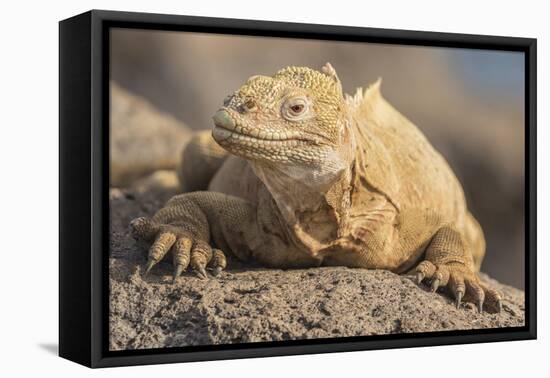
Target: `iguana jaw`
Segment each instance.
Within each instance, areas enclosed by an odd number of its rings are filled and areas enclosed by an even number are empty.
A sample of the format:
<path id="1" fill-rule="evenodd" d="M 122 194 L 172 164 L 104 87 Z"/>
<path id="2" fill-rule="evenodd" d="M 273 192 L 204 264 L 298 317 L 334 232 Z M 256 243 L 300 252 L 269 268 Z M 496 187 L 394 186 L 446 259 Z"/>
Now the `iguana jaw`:
<path id="1" fill-rule="evenodd" d="M 253 133 L 243 129 L 237 126 L 238 129 L 229 129 L 221 125 L 215 125 L 211 134 L 218 144 L 227 149 L 244 149 L 247 147 L 255 147 L 259 149 L 261 146 L 272 147 L 283 147 L 287 146 L 294 147 L 301 143 L 307 143 L 307 141 L 298 138 L 291 135 L 283 135 L 279 134 L 273 135 L 273 133 L 260 137 L 257 132 Z"/>

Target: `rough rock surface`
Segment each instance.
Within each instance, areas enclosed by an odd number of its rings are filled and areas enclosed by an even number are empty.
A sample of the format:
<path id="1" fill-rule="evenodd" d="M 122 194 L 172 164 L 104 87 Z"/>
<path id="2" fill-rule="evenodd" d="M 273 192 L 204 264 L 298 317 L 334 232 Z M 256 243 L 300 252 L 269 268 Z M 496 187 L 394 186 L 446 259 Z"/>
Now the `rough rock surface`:
<path id="1" fill-rule="evenodd" d="M 160 112 L 144 99 L 127 92 L 115 83 L 111 81 L 111 145 L 110 149 L 111 159 L 111 186 L 126 186 L 139 178 L 159 169 L 171 169 L 175 168 L 179 160 L 180 151 L 190 136 L 190 131 L 184 124 L 167 114 Z"/>
<path id="2" fill-rule="evenodd" d="M 503 310 L 500 314 L 478 313 L 473 305 L 465 304 L 458 310 L 446 296 L 429 292 L 428 287 L 419 287 L 408 278 L 385 271 L 329 267 L 301 270 L 279 270 L 243 265 L 237 261 L 229 261 L 229 270 L 216 279 L 202 280 L 189 273 L 184 274 L 175 284 L 171 284 L 171 264 L 164 262 L 157 265 L 148 277 L 142 278 L 141 271 L 146 259 L 146 247 L 134 241 L 129 234 L 127 225 L 132 218 L 153 213 L 173 194 L 172 190 L 149 184 L 146 189 L 111 190 L 110 325 L 110 348 L 114 350 L 212 344 L 319 338 L 411 332 L 423 332 L 520 326 L 524 325 L 524 292 L 499 283 L 482 274 L 482 281 L 504 292 Z"/>

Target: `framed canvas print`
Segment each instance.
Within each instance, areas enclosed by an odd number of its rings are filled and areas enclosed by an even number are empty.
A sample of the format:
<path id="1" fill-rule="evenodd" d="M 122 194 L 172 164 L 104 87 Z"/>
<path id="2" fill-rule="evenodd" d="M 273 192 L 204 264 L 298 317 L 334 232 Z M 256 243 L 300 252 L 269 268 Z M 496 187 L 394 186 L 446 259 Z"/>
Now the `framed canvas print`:
<path id="1" fill-rule="evenodd" d="M 91 367 L 144 364 L 528 339 L 536 338 L 536 180 L 535 176 L 536 100 L 536 39 L 440 33 L 101 11 L 92 11 L 60 22 L 60 356 Z"/>

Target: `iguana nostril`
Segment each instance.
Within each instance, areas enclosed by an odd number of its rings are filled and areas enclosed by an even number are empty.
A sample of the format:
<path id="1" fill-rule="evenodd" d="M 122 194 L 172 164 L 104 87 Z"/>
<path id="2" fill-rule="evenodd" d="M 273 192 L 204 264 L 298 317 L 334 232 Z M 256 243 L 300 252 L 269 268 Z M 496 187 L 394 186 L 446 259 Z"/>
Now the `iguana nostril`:
<path id="1" fill-rule="evenodd" d="M 234 121 L 227 111 L 223 110 L 218 110 L 213 117 L 214 124 L 219 127 L 231 130 L 234 130 L 236 125 Z"/>

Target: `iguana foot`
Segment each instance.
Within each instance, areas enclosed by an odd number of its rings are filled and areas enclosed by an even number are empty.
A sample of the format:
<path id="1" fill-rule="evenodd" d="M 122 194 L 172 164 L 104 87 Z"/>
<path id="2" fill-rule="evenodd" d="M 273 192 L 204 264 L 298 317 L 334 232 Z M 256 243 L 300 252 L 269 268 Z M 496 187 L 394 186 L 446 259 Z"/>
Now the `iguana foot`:
<path id="1" fill-rule="evenodd" d="M 502 297 L 497 291 L 482 284 L 475 272 L 473 258 L 469 248 L 469 244 L 465 242 L 462 234 L 452 227 L 446 226 L 439 229 L 433 237 L 426 251 L 425 258 L 413 271 L 416 276 L 416 280 L 418 284 L 427 279 L 433 292 L 444 287 L 454 296 L 457 308 L 461 306 L 462 300 L 475 303 L 480 313 L 485 306 L 490 312 L 500 312 L 502 305 Z"/>
<path id="2" fill-rule="evenodd" d="M 190 266 L 199 278 L 207 279 L 206 269 L 211 270 L 213 276 L 217 276 L 227 265 L 226 258 L 223 252 L 219 249 L 213 248 L 206 242 L 194 237 L 187 229 L 173 225 L 166 225 L 158 224 L 144 217 L 134 219 L 130 224 L 130 228 L 135 239 L 154 240 L 149 250 L 147 264 L 145 270 L 145 275 L 171 251 L 172 253 L 174 270 L 173 279 L 173 283 Z"/>
<path id="3" fill-rule="evenodd" d="M 418 265 L 414 271 L 416 282 L 419 284 L 426 280 L 428 282 L 432 292 L 436 292 L 440 288 L 446 287 L 455 298 L 456 307 L 460 308 L 462 301 L 472 302 L 477 305 L 478 311 L 482 313 L 484 305 L 489 312 L 500 312 L 502 307 L 502 298 L 499 292 L 482 284 L 476 274 L 472 272 L 464 266 L 459 264 L 435 264 L 428 260 L 424 260 Z"/>

